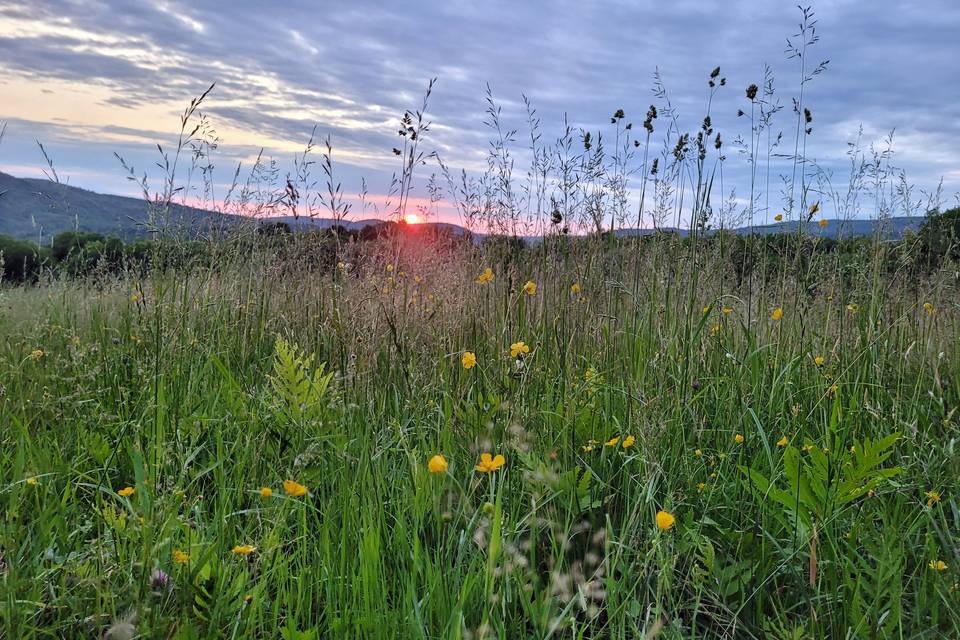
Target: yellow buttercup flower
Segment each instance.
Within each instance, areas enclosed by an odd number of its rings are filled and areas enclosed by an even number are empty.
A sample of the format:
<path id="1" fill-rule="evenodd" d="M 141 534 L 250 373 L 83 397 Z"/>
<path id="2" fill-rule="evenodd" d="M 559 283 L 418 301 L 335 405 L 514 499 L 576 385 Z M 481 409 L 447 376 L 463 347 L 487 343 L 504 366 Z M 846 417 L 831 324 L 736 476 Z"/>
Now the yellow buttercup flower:
<path id="1" fill-rule="evenodd" d="M 427 465 L 430 473 L 437 474 L 446 472 L 448 468 L 448 463 L 444 456 L 440 454 L 437 454 L 430 458 Z"/>
<path id="2" fill-rule="evenodd" d="M 189 562 L 190 556 L 182 550 L 178 549 L 174 549 L 172 553 L 172 557 L 174 561 L 179 564 L 185 564 Z"/>
<path id="3" fill-rule="evenodd" d="M 528 296 L 532 296 L 536 295 L 537 287 L 536 283 L 530 280 L 525 283 L 523 289 Z"/>
<path id="4" fill-rule="evenodd" d="M 283 481 L 283 487 L 286 494 L 292 497 L 301 497 L 307 494 L 307 487 L 294 481 L 294 480 L 287 479 Z"/>
<path id="5" fill-rule="evenodd" d="M 783 220 L 783 216 L 782 214 L 778 214 L 774 217 L 775 221 L 780 222 Z"/>
<path id="6" fill-rule="evenodd" d="M 778 321 L 782 319 L 783 313 L 782 308 L 778 307 L 772 312 L 770 317 L 774 321 Z"/>
<path id="7" fill-rule="evenodd" d="M 778 440 L 776 444 L 781 447 L 786 447 L 788 443 L 788 437 L 784 436 L 779 440 Z"/>
<path id="8" fill-rule="evenodd" d="M 247 544 L 245 545 L 237 545 L 233 547 L 232 552 L 237 555 L 241 555 L 245 556 L 253 553 L 256 549 L 256 547 L 252 545 Z"/>
<path id="9" fill-rule="evenodd" d="M 740 444 L 744 442 L 745 439 L 744 436 L 738 433 L 737 435 L 736 433 L 734 438 L 736 443 Z"/>
<path id="10" fill-rule="evenodd" d="M 572 284 L 570 288 L 571 294 L 576 295 L 580 293 L 581 291 L 581 286 L 580 284 L 576 282 Z"/>
<path id="11" fill-rule="evenodd" d="M 635 443 L 636 438 L 632 435 L 628 435 L 623 441 L 621 445 L 623 449 L 631 448 Z"/>
<path id="12" fill-rule="evenodd" d="M 487 283 L 493 280 L 495 276 L 491 268 L 488 267 L 478 276 L 477 281 L 478 283 L 483 284 Z"/>
<path id="13" fill-rule="evenodd" d="M 702 451 L 700 448 L 696 448 L 694 452 L 695 457 L 702 457 Z"/>
<path id="14" fill-rule="evenodd" d="M 609 447 L 613 447 L 617 445 L 620 441 L 620 437 L 616 436 L 605 442 L 605 446 Z"/>
<path id="15" fill-rule="evenodd" d="M 808 453 L 814 449 L 812 448 L 814 448 L 812 444 L 806 443 L 808 444 L 803 445 L 802 450 L 803 452 Z"/>
<path id="16" fill-rule="evenodd" d="M 655 519 L 657 527 L 662 531 L 666 531 L 673 527 L 676 520 L 674 516 L 668 512 L 661 510 L 656 515 Z"/>
<path id="17" fill-rule="evenodd" d="M 935 504 L 941 500 L 941 495 L 938 491 L 932 490 L 926 492 L 924 494 L 927 499 L 927 506 L 931 507 Z"/>
<path id="18" fill-rule="evenodd" d="M 825 363 L 825 359 L 823 356 L 819 355 L 814 358 L 814 364 L 818 367 L 822 367 Z"/>
<path id="19" fill-rule="evenodd" d="M 133 487 L 127 486 L 117 491 L 117 494 L 122 497 L 128 497 L 134 494 L 135 490 Z"/>
<path id="20" fill-rule="evenodd" d="M 510 349 L 510 355 L 515 358 L 522 357 L 521 354 L 526 354 L 530 352 L 530 348 L 524 341 L 520 341 L 511 344 Z"/>
<path id="21" fill-rule="evenodd" d="M 730 307 L 722 307 L 721 311 L 723 315 L 730 315 L 733 311 L 734 310 Z"/>
<path id="22" fill-rule="evenodd" d="M 935 314 L 935 310 L 934 305 L 928 302 L 927 302 L 923 304 L 923 306 L 924 310 L 931 316 Z"/>
<path id="23" fill-rule="evenodd" d="M 43 358 L 45 354 L 43 350 L 39 349 L 34 349 L 31 353 L 29 357 L 34 360 L 39 360 Z"/>
<path id="24" fill-rule="evenodd" d="M 476 362 L 477 362 L 475 353 L 469 351 L 465 351 L 462 356 L 462 365 L 464 369 L 471 369 L 476 366 Z"/>
<path id="25" fill-rule="evenodd" d="M 944 571 L 948 569 L 948 565 L 942 560 L 933 560 L 928 563 L 928 568 L 938 571 Z"/>
<path id="26" fill-rule="evenodd" d="M 697 484 L 697 489 L 699 492 L 703 492 L 706 486 L 707 485 L 703 482 L 701 482 Z"/>
<path id="27" fill-rule="evenodd" d="M 259 491 L 260 496 L 264 498 L 268 498 L 272 496 L 273 492 L 271 487 L 263 486 Z"/>
<path id="28" fill-rule="evenodd" d="M 476 465 L 475 470 L 479 472 L 486 473 L 494 472 L 501 468 L 505 463 L 505 459 L 503 455 L 499 454 L 493 456 L 489 453 L 482 453 L 480 457 L 480 462 Z"/>
<path id="29" fill-rule="evenodd" d="M 853 303 L 849 303 L 846 307 L 848 312 L 852 314 L 858 313 L 859 307 L 857 304 Z"/>
<path id="30" fill-rule="evenodd" d="M 827 227 L 828 225 L 828 221 L 825 219 L 821 219 L 818 223 L 820 227 Z"/>

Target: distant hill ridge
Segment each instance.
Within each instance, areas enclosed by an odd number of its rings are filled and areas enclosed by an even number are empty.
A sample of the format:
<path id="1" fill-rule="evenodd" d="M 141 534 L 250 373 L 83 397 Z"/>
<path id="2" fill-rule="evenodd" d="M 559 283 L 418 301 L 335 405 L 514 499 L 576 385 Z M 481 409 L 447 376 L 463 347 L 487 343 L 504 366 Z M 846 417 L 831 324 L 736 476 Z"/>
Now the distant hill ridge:
<path id="1" fill-rule="evenodd" d="M 57 234 L 67 231 L 77 230 L 117 236 L 127 240 L 146 235 L 147 204 L 143 199 L 98 193 L 84 189 L 43 179 L 19 178 L 0 172 L 0 234 L 47 244 Z M 879 224 L 872 220 L 847 220 L 841 222 L 832 220 L 825 229 L 813 224 L 804 225 L 805 232 L 831 238 L 871 235 Z M 171 215 L 177 223 L 198 228 L 218 222 L 222 224 L 236 223 L 238 217 L 177 205 Z M 884 221 L 884 237 L 899 238 L 908 230 L 917 232 L 924 217 L 894 217 Z M 334 222 L 329 219 L 309 219 L 286 216 L 264 219 L 273 222 L 285 222 L 295 231 L 330 228 Z M 796 232 L 798 223 L 793 221 L 753 227 L 753 232 L 760 235 Z M 382 222 L 378 219 L 344 220 L 342 225 L 351 231 Z M 648 235 L 656 232 L 651 229 L 620 229 L 615 232 L 620 236 Z M 438 223 L 458 233 L 466 232 L 462 227 L 449 223 Z M 741 234 L 750 233 L 749 226 L 731 231 Z M 660 229 L 686 235 L 688 231 L 680 229 Z"/>

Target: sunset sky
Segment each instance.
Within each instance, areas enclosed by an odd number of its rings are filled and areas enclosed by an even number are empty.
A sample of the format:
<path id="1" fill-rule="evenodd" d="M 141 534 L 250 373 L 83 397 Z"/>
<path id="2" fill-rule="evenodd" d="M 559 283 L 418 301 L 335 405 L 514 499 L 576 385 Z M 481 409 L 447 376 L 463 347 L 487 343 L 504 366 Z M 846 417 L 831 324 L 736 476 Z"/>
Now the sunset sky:
<path id="1" fill-rule="evenodd" d="M 540 115 L 545 139 L 554 140 L 562 133 L 565 112 L 574 126 L 611 136 L 610 115 L 621 107 L 637 128 L 651 102 L 654 69 L 659 68 L 684 129 L 696 131 L 705 111 L 707 73 L 719 65 L 728 83 L 714 103 L 714 125 L 728 141 L 749 134 L 749 121 L 736 117 L 746 85 L 762 82 L 765 62 L 772 66 L 783 111 L 777 128 L 788 129 L 790 98 L 796 92 L 799 70 L 784 54 L 786 38 L 795 33 L 801 12 L 790 2 L 676 0 L 668 2 L 414 2 L 152 2 L 46 0 L 42 2 L 0 2 L 0 118 L 8 127 L 0 148 L 0 170 L 22 177 L 41 177 L 44 162 L 36 141 L 44 143 L 64 181 L 102 192 L 136 194 L 114 155 L 117 151 L 139 170 L 156 176 L 157 143 L 170 146 L 184 105 L 213 82 L 217 83 L 204 108 L 221 141 L 214 157 L 218 182 L 228 182 L 238 162 L 248 166 L 261 147 L 285 174 L 316 124 L 318 137 L 332 136 L 339 177 L 347 194 L 359 192 L 363 176 L 373 197 L 384 194 L 400 163 L 390 150 L 398 145 L 397 124 L 404 110 L 418 108 L 430 77 L 438 78 L 428 111 L 433 126 L 424 143 L 454 169 L 482 170 L 491 131 L 483 125 L 487 82 L 501 105 L 506 126 L 517 129 L 517 174 L 524 173 L 526 131 L 522 95 L 528 96 Z M 912 2 L 836 0 L 815 6 L 820 41 L 811 51 L 811 60 L 830 59 L 828 71 L 808 85 L 807 101 L 815 116 L 808 154 L 846 183 L 847 146 L 862 125 L 865 142 L 878 142 L 894 128 L 894 161 L 919 188 L 932 189 L 942 177 L 949 203 L 960 188 L 960 39 L 960 4 L 955 0 Z M 727 184 L 743 194 L 745 163 L 738 159 Z M 436 167 L 420 168 L 422 179 Z"/>

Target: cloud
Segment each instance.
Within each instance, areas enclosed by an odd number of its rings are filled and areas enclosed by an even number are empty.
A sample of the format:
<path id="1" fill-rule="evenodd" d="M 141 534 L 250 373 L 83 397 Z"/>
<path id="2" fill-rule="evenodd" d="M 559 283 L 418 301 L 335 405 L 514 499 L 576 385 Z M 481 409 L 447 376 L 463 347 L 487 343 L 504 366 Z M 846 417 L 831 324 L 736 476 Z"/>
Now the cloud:
<path id="1" fill-rule="evenodd" d="M 651 102 L 654 71 L 659 71 L 682 130 L 695 133 L 708 109 L 706 75 L 717 64 L 728 81 L 709 106 L 712 120 L 725 142 L 724 189 L 746 198 L 750 171 L 733 142 L 750 135 L 749 117 L 736 117 L 737 109 L 749 110 L 744 87 L 763 81 L 765 64 L 771 64 L 780 107 L 772 131 L 785 134 L 779 153 L 792 149 L 795 122 L 791 107 L 801 76 L 800 61 L 784 56 L 785 38 L 795 35 L 800 17 L 795 6 L 740 0 L 716 4 L 698 1 L 589 3 L 566 0 L 539 3 L 453 1 L 401 4 L 363 0 L 317 4 L 302 0 L 270 4 L 248 1 L 129 3 L 118 0 L 53 0 L 42 3 L 0 2 L 0 90 L 14 97 L 0 104 L 0 119 L 12 122 L 0 154 L 0 167 L 38 162 L 30 135 L 52 141 L 51 152 L 72 162 L 62 172 L 100 176 L 116 165 L 109 146 L 146 168 L 156 159 L 151 140 L 170 146 L 184 104 L 216 80 L 217 86 L 203 107 L 220 139 L 216 162 L 226 175 L 263 147 L 286 170 L 316 124 L 319 138 L 332 136 L 346 191 L 357 192 L 363 175 L 371 189 L 384 193 L 401 163 L 392 155 L 399 118 L 406 109 L 418 109 L 429 78 L 439 78 L 428 109 L 434 126 L 424 143 L 451 167 L 482 171 L 494 131 L 486 113 L 485 90 L 489 82 L 504 132 L 515 130 L 515 176 L 523 178 L 530 155 L 524 95 L 530 100 L 541 123 L 543 144 L 561 137 L 565 123 L 600 134 L 609 151 L 614 134 L 609 115 L 621 107 L 637 128 Z M 865 10 L 862 3 L 843 0 L 818 8 L 817 42 L 809 48 L 806 71 L 829 57 L 827 70 L 804 86 L 805 104 L 812 109 L 814 134 L 807 139 L 807 154 L 838 177 L 847 168 L 847 144 L 862 126 L 867 139 L 876 140 L 895 128 L 895 161 L 923 188 L 933 188 L 944 175 L 948 192 L 960 189 L 952 140 L 960 139 L 960 91 L 952 61 L 960 56 L 960 6 L 952 0 L 934 0 L 916 6 L 880 1 Z M 780 176 L 792 163 L 782 159 L 772 163 L 771 199 L 779 198 Z M 119 191 L 119 183 L 97 178 L 84 185 L 106 191 Z"/>

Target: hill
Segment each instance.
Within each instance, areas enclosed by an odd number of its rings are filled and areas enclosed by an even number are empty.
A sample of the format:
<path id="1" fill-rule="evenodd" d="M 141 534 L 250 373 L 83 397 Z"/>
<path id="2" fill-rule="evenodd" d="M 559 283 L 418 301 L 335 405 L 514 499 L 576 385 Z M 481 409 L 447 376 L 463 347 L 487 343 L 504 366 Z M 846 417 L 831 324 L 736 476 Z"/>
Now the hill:
<path id="1" fill-rule="evenodd" d="M 19 178 L 0 172 L 0 233 L 45 244 L 58 233 L 75 230 L 112 235 L 128 240 L 146 235 L 147 204 L 143 199 L 99 193 L 43 179 Z M 204 210 L 176 205 L 171 214 L 171 221 L 178 226 L 200 229 L 216 224 L 227 225 L 236 223 L 239 218 Z M 877 229 L 877 220 L 832 220 L 825 229 L 813 224 L 805 225 L 805 233 L 831 238 L 870 235 Z M 917 231 L 924 217 L 897 217 L 885 220 L 884 237 L 900 238 L 906 230 Z M 286 216 L 270 218 L 270 222 L 285 222 L 295 231 L 330 228 L 334 221 L 323 218 L 309 219 Z M 797 232 L 796 221 L 754 227 L 753 232 L 762 235 Z M 365 226 L 380 223 L 380 219 L 344 220 L 342 226 L 357 232 Z M 619 229 L 616 233 L 621 236 L 647 235 L 655 232 L 651 229 Z M 466 232 L 461 226 L 448 223 L 435 223 L 458 234 Z M 739 234 L 750 233 L 749 226 L 732 230 Z M 662 229 L 686 235 L 686 230 Z M 474 234 L 478 241 L 485 234 Z"/>

